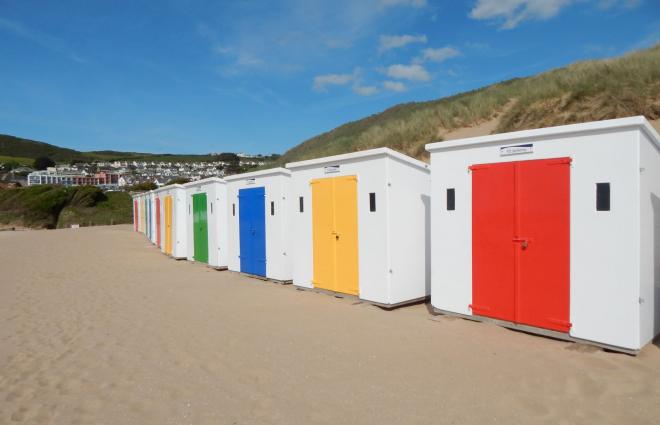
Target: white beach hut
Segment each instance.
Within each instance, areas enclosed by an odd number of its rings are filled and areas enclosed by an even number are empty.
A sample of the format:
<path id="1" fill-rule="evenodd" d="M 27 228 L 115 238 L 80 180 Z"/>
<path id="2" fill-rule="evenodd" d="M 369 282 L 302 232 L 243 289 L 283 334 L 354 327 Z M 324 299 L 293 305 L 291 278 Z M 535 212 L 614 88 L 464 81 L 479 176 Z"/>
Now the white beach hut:
<path id="1" fill-rule="evenodd" d="M 158 241 L 159 233 L 158 234 L 159 228 L 158 229 L 159 219 L 159 207 L 158 200 L 154 191 L 149 191 L 147 195 L 148 200 L 149 204 L 150 224 L 149 235 L 149 239 L 152 244 L 157 245 Z"/>
<path id="2" fill-rule="evenodd" d="M 291 172 L 283 168 L 265 170 L 225 177 L 227 182 L 229 231 L 228 238 L 229 260 L 228 266 L 230 270 L 284 282 L 291 281 L 291 253 L 289 231 L 288 197 L 290 188 Z"/>
<path id="3" fill-rule="evenodd" d="M 227 190 L 225 180 L 214 177 L 188 183 L 182 186 L 186 189 L 187 216 L 186 235 L 187 258 L 192 261 L 206 263 L 212 267 L 222 269 L 227 267 L 228 261 L 227 238 L 228 233 L 227 224 Z"/>
<path id="4" fill-rule="evenodd" d="M 437 311 L 453 313 L 468 317 L 495 321 L 503 325 L 562 338 L 581 340 L 624 351 L 636 352 L 660 333 L 660 137 L 643 116 L 517 132 L 428 144 L 432 167 L 432 305 Z"/>
<path id="5" fill-rule="evenodd" d="M 292 172 L 290 208 L 293 246 L 293 283 L 298 286 L 354 295 L 366 301 L 385 307 L 392 307 L 425 299 L 429 295 L 430 277 L 430 240 L 428 234 L 430 203 L 429 197 L 430 173 L 426 164 L 387 148 L 381 148 L 359 152 L 286 164 Z"/>
<path id="6" fill-rule="evenodd" d="M 148 224 L 147 218 L 148 214 L 147 213 L 147 207 L 146 198 L 144 193 L 143 192 L 140 196 L 141 212 L 140 219 L 141 217 L 141 233 L 143 233 L 146 237 L 147 231 L 147 222 Z"/>
<path id="7" fill-rule="evenodd" d="M 137 194 L 133 194 L 132 197 L 133 219 L 133 230 L 137 232 L 139 232 L 140 226 L 139 227 L 140 218 L 139 197 Z"/>
<path id="8" fill-rule="evenodd" d="M 177 259 L 183 259 L 187 258 L 187 237 L 186 233 L 187 221 L 187 204 L 186 189 L 181 185 L 175 184 L 161 187 L 155 191 L 156 195 L 160 201 L 160 246 L 162 252 Z"/>

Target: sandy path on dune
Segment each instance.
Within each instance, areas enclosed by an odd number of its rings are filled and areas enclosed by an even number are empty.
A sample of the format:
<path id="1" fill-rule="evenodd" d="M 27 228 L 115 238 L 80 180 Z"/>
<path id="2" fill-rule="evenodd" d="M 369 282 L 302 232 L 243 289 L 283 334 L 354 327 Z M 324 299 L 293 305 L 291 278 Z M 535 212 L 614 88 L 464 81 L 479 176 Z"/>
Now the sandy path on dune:
<path id="1" fill-rule="evenodd" d="M 454 423 L 459 424 L 563 424 L 586 423 L 613 424 L 656 424 L 660 422 L 660 347 L 651 344 L 635 357 L 519 333 L 488 325 L 429 314 L 424 304 L 388 312 L 372 306 L 208 269 L 202 265 L 168 259 L 128 226 L 117 226 L 49 231 L 0 232 L 0 424 L 388 424 Z"/>

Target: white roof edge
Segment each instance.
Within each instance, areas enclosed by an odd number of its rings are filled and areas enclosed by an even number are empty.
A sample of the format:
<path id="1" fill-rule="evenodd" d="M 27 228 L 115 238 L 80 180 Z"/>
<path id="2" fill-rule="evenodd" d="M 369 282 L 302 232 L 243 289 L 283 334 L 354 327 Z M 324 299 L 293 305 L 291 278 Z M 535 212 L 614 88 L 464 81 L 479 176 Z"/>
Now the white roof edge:
<path id="1" fill-rule="evenodd" d="M 446 141 L 436 142 L 425 145 L 425 149 L 430 152 L 439 151 L 463 146 L 497 142 L 523 140 L 542 137 L 575 134 L 584 132 L 631 127 L 636 127 L 642 129 L 656 144 L 660 146 L 660 136 L 655 130 L 644 116 L 633 116 L 624 118 L 596 121 L 535 129 L 511 132 Z"/>
<path id="2" fill-rule="evenodd" d="M 292 172 L 286 168 L 280 167 L 273 168 L 244 173 L 227 176 L 223 179 L 226 181 L 233 181 L 240 180 L 248 178 L 257 177 L 261 177 L 269 175 L 276 175 L 280 174 L 290 176 Z"/>
<path id="3" fill-rule="evenodd" d="M 349 153 L 295 162 L 285 164 L 286 168 L 291 169 L 299 168 L 330 163 L 342 162 L 342 161 L 380 156 L 387 156 L 398 159 L 413 166 L 424 169 L 428 169 L 428 164 L 393 150 L 385 147 Z"/>
<path id="4" fill-rule="evenodd" d="M 182 185 L 182 187 L 186 188 L 189 187 L 193 187 L 200 184 L 204 184 L 210 182 L 215 182 L 219 183 L 226 184 L 226 181 L 220 178 L 216 177 L 210 177 L 208 178 L 189 182 Z"/>
<path id="5" fill-rule="evenodd" d="M 184 186 L 180 184 L 173 184 L 169 185 L 164 185 L 158 188 L 153 190 L 154 194 L 156 192 L 164 191 L 162 190 L 167 190 L 171 189 L 176 188 L 184 189 Z"/>

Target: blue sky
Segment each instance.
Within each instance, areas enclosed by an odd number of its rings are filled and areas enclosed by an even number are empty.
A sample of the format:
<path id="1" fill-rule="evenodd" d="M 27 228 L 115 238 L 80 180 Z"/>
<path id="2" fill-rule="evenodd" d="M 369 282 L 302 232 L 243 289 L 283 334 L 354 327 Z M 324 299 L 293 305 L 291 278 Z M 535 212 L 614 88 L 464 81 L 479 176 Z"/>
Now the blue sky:
<path id="1" fill-rule="evenodd" d="M 0 0 L 0 132 L 83 150 L 113 149 L 147 152 L 194 153 L 237 151 L 256 153 L 280 153 L 306 139 L 345 123 L 383 110 L 398 103 L 434 99 L 515 77 L 529 75 L 584 59 L 614 56 L 660 42 L 660 3 L 656 0 L 484 0 L 462 1 L 408 0 L 266 0 L 208 1 L 196 0 L 124 1 L 54 1 Z"/>

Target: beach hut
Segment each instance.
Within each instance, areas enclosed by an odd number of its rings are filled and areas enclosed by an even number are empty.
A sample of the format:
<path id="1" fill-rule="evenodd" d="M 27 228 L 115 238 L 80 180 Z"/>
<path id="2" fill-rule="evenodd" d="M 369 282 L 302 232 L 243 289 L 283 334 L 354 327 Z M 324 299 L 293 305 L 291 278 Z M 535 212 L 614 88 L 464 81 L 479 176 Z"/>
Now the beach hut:
<path id="1" fill-rule="evenodd" d="M 162 243 L 163 225 L 164 223 L 162 217 L 163 213 L 161 193 L 163 191 L 159 188 L 152 191 L 152 197 L 153 201 L 154 211 L 153 218 L 154 216 L 154 232 L 152 240 L 155 245 L 162 250 Z"/>
<path id="2" fill-rule="evenodd" d="M 627 118 L 523 131 L 428 144 L 426 148 L 431 154 L 432 176 L 432 305 L 436 310 L 482 320 L 491 320 L 502 325 L 561 338 L 585 341 L 623 351 L 636 352 L 660 332 L 660 137 L 643 116 Z"/>
<path id="3" fill-rule="evenodd" d="M 291 172 L 283 167 L 230 176 L 225 178 L 227 182 L 229 231 L 228 238 L 229 261 L 227 266 L 230 270 L 284 282 L 291 281 L 291 259 L 287 202 L 289 193 Z"/>
<path id="4" fill-rule="evenodd" d="M 192 261 L 206 263 L 212 267 L 222 269 L 226 268 L 228 263 L 227 240 L 227 190 L 225 180 L 215 177 L 205 179 L 188 183 L 184 185 L 186 191 L 187 217 L 186 233 L 187 237 L 187 258 Z"/>
<path id="5" fill-rule="evenodd" d="M 141 223 L 141 227 L 140 231 L 146 236 L 147 213 L 146 208 L 146 202 L 144 194 L 140 194 L 140 207 L 141 215 L 140 213 Z"/>
<path id="6" fill-rule="evenodd" d="M 145 210 L 146 223 L 145 224 L 145 232 L 146 238 L 150 240 L 151 236 L 151 204 L 149 194 L 148 192 L 144 194 Z"/>
<path id="7" fill-rule="evenodd" d="M 183 259 L 187 258 L 186 243 L 187 245 L 186 228 L 187 221 L 186 190 L 182 185 L 174 185 L 163 186 L 155 191 L 157 197 L 160 203 L 160 215 L 159 219 L 160 237 L 160 247 L 162 252 L 177 259 Z"/>
<path id="8" fill-rule="evenodd" d="M 156 197 L 153 191 L 149 191 L 147 195 L 150 208 L 150 228 L 149 239 L 152 244 L 156 244 L 157 236 L 157 212 Z"/>
<path id="9" fill-rule="evenodd" d="M 430 277 L 428 228 L 430 203 L 429 199 L 430 171 L 426 164 L 387 148 L 379 148 L 371 150 L 292 163 L 285 166 L 292 171 L 290 208 L 293 249 L 293 283 L 297 286 L 353 295 L 371 303 L 385 307 L 392 307 L 425 299 L 429 294 Z"/>
<path id="10" fill-rule="evenodd" d="M 132 195 L 133 213 L 133 223 L 134 231 L 138 232 L 139 230 L 139 197 L 136 195 Z"/>

